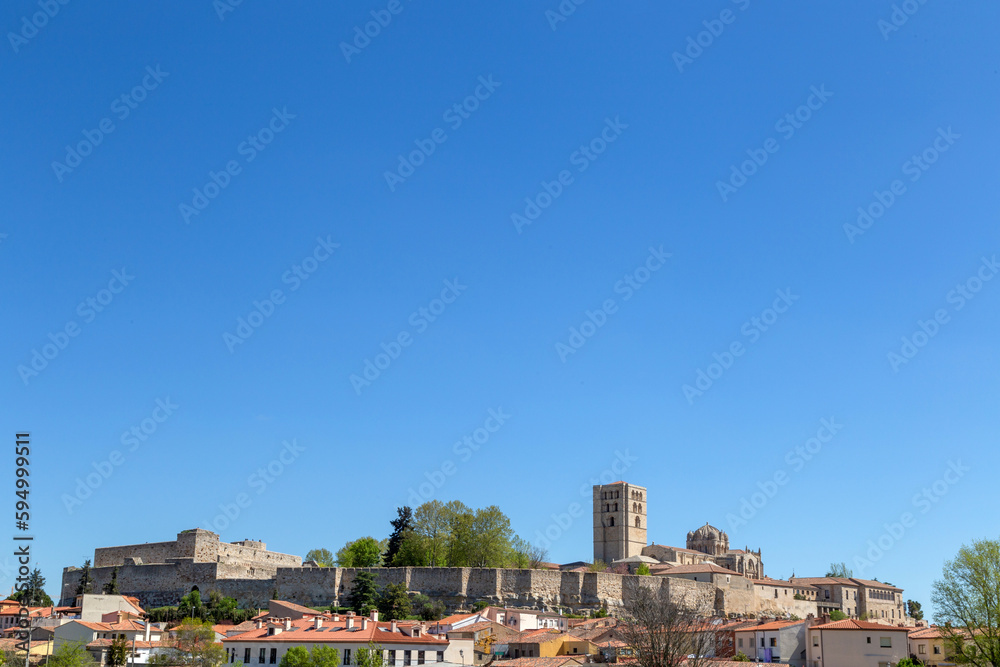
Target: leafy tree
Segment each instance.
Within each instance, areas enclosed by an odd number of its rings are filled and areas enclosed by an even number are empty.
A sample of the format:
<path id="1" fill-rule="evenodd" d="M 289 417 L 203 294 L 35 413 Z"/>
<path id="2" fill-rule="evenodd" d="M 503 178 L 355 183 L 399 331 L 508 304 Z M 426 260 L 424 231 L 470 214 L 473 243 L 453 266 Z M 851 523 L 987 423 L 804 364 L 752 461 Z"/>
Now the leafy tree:
<path id="1" fill-rule="evenodd" d="M 942 579 L 935 582 L 932 591 L 932 601 L 936 608 L 936 621 L 943 626 L 943 636 L 953 647 L 951 658 L 956 663 L 983 667 L 1000 665 L 1000 555 L 1000 540 L 978 540 L 969 545 L 963 545 L 954 559 L 945 563 Z"/>
<path id="2" fill-rule="evenodd" d="M 108 652 L 107 663 L 110 667 L 124 667 L 128 661 L 130 650 L 129 642 L 125 638 L 123 634 L 112 641 Z"/>
<path id="3" fill-rule="evenodd" d="M 356 665 L 359 667 L 383 667 L 384 663 L 384 652 L 382 646 L 373 642 L 369 642 L 368 646 L 364 648 L 359 648 L 356 653 Z"/>
<path id="4" fill-rule="evenodd" d="M 834 610 L 830 611 L 830 617 L 831 621 L 838 621 L 847 619 L 849 617 L 845 613 L 840 610 Z"/>
<path id="5" fill-rule="evenodd" d="M 446 566 L 448 546 L 450 539 L 450 519 L 452 515 L 468 511 L 468 508 L 458 501 L 452 501 L 446 505 L 437 500 L 431 500 L 418 507 L 414 512 L 413 535 L 420 538 L 420 542 L 426 550 L 427 565 L 434 566 Z"/>
<path id="6" fill-rule="evenodd" d="M 93 577 L 91 571 L 91 559 L 84 560 L 81 577 L 76 590 L 76 594 L 77 596 L 91 593 L 93 586 Z"/>
<path id="7" fill-rule="evenodd" d="M 227 659 L 226 652 L 220 643 L 215 643 L 215 633 L 210 622 L 190 618 L 182 621 L 181 625 L 174 629 L 177 636 L 166 648 L 164 652 L 158 653 L 150 658 L 150 664 L 159 666 L 166 665 L 179 665 L 187 667 L 220 667 Z"/>
<path id="8" fill-rule="evenodd" d="M 445 605 L 440 601 L 433 601 L 427 596 L 419 593 L 412 596 L 411 602 L 413 611 L 423 620 L 428 621 L 436 621 L 443 617 L 445 610 Z"/>
<path id="9" fill-rule="evenodd" d="M 60 646 L 49 658 L 46 667 L 97 667 L 97 663 L 86 649 L 84 642 L 64 642 Z"/>
<path id="10" fill-rule="evenodd" d="M 378 593 L 375 581 L 375 575 L 370 572 L 362 571 L 357 573 L 353 582 L 351 591 L 348 597 L 348 604 L 356 613 L 365 615 L 369 614 L 371 610 L 376 608 L 377 595 Z"/>
<path id="11" fill-rule="evenodd" d="M 384 556 L 384 566 L 393 566 L 393 562 L 400 550 L 405 539 L 412 530 L 413 516 L 412 510 L 408 505 L 397 509 L 397 518 L 390 522 L 393 528 Z"/>
<path id="12" fill-rule="evenodd" d="M 53 602 L 49 595 L 43 590 L 45 585 L 46 581 L 39 568 L 35 568 L 29 575 L 25 583 L 25 588 L 11 595 L 10 599 L 23 603 L 27 606 L 32 607 L 42 606 L 43 607 L 52 606 Z"/>
<path id="13" fill-rule="evenodd" d="M 851 569 L 850 570 L 843 561 L 839 563 L 831 563 L 828 571 L 826 577 L 845 578 L 849 578 L 853 577 L 853 573 Z"/>
<path id="14" fill-rule="evenodd" d="M 311 657 L 309 652 L 306 648 L 299 646 L 290 647 L 281 660 L 279 667 L 311 667 Z"/>
<path id="15" fill-rule="evenodd" d="M 118 576 L 118 568 L 117 566 L 113 568 L 111 577 L 109 583 L 104 586 L 103 590 L 104 594 L 115 595 L 119 595 L 119 590 L 117 578 Z"/>
<path id="16" fill-rule="evenodd" d="M 381 592 L 378 599 L 377 604 L 380 615 L 386 620 L 404 620 L 412 614 L 412 606 L 407 591 L 407 587 L 403 584 L 388 584 Z"/>
<path id="17" fill-rule="evenodd" d="M 341 661 L 339 650 L 328 646 L 321 645 L 317 645 L 312 648 L 310 657 L 311 659 L 311 667 L 340 667 Z"/>
<path id="18" fill-rule="evenodd" d="M 371 537 L 364 537 L 354 541 L 350 541 L 337 552 L 337 564 L 341 567 L 376 567 L 380 563 L 383 549 L 380 542 Z"/>
<path id="19" fill-rule="evenodd" d="M 635 574 L 640 575 L 650 575 L 651 573 L 649 566 L 645 563 L 640 563 L 637 569 Z"/>
<path id="20" fill-rule="evenodd" d="M 471 567 L 502 567 L 507 564 L 511 548 L 513 533 L 509 519 L 496 505 L 474 511 L 471 527 L 474 540 L 471 545 Z"/>
<path id="21" fill-rule="evenodd" d="M 593 616 L 595 618 L 606 618 L 608 615 L 608 611 L 606 605 L 602 605 L 602 607 L 595 612 Z"/>
<path id="22" fill-rule="evenodd" d="M 921 605 L 919 602 L 911 600 L 907 600 L 906 603 L 907 614 L 916 621 L 923 620 L 924 616 Z"/>
<path id="23" fill-rule="evenodd" d="M 399 550 L 395 556 L 392 563 L 395 567 L 418 566 L 426 566 L 430 565 L 430 542 L 428 538 L 411 530 L 403 539 Z"/>
<path id="24" fill-rule="evenodd" d="M 331 567 L 335 565 L 335 559 L 332 553 L 328 549 L 322 548 L 310 550 L 306 555 L 305 560 L 307 561 L 311 560 L 316 562 L 321 567 Z"/>
<path id="25" fill-rule="evenodd" d="M 485 609 L 489 606 L 489 602 L 482 600 L 475 602 L 472 608 L 474 612 L 479 612 Z"/>
<path id="26" fill-rule="evenodd" d="M 207 615 L 207 610 L 201 599 L 199 590 L 192 590 L 190 593 L 182 597 L 178 609 L 178 614 L 182 617 L 204 619 Z"/>
<path id="27" fill-rule="evenodd" d="M 734 662 L 751 662 L 751 660 L 743 651 L 739 651 L 733 659 Z"/>
<path id="28" fill-rule="evenodd" d="M 896 665 L 896 667 L 919 667 L 923 663 L 915 662 L 912 658 L 907 657 L 900 660 Z"/>
<path id="29" fill-rule="evenodd" d="M 605 572 L 608 568 L 607 563 L 602 560 L 598 559 L 587 567 L 590 572 Z"/>

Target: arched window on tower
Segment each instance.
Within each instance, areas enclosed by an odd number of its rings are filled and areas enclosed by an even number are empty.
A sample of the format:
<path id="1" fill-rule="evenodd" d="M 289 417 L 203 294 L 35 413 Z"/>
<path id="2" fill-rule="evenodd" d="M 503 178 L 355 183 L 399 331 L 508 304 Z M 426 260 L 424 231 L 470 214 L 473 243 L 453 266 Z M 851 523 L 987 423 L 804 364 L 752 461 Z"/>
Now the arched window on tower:
<path id="1" fill-rule="evenodd" d="M 636 516 L 635 519 L 635 527 L 637 528 L 641 528 L 640 517 Z"/>
<path id="2" fill-rule="evenodd" d="M 612 516 L 610 517 L 609 518 L 609 526 L 613 527 L 615 522 L 614 521 L 614 517 Z"/>
<path id="3" fill-rule="evenodd" d="M 614 506 L 614 511 L 617 512 L 619 510 L 618 503 L 615 503 Z"/>
<path id="4" fill-rule="evenodd" d="M 637 509 L 638 507 L 637 503 L 633 502 L 633 510 L 632 510 L 634 513 L 638 511 Z"/>
<path id="5" fill-rule="evenodd" d="M 606 508 L 605 510 L 606 512 L 610 512 L 610 504 L 606 504 Z"/>
<path id="6" fill-rule="evenodd" d="M 642 505 L 640 502 L 638 505 L 638 513 L 642 513 L 643 509 L 642 510 Z"/>

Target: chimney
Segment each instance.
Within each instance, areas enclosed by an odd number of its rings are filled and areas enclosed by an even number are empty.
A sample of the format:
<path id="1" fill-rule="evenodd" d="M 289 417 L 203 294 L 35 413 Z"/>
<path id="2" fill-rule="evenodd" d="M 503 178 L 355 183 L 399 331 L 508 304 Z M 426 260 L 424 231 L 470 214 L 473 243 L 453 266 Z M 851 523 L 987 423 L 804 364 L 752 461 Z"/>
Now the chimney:
<path id="1" fill-rule="evenodd" d="M 289 617 L 285 617 L 283 620 L 284 626 L 284 630 L 289 631 L 291 630 L 292 626 L 292 619 Z"/>
<path id="2" fill-rule="evenodd" d="M 346 628 L 349 629 L 353 629 L 354 627 L 354 619 L 353 615 L 348 615 L 346 619 Z"/>
<path id="3" fill-rule="evenodd" d="M 317 615 L 314 620 L 314 628 L 317 630 L 321 629 L 323 625 L 323 620 L 324 620 L 322 615 Z"/>
<path id="4" fill-rule="evenodd" d="M 391 632 L 395 633 L 396 631 L 397 633 L 398 626 L 397 621 L 392 619 L 391 624 Z"/>
<path id="5" fill-rule="evenodd" d="M 150 640 L 150 631 L 151 633 L 150 626 L 151 624 L 148 618 L 145 623 L 144 641 L 148 643 Z"/>
<path id="6" fill-rule="evenodd" d="M 256 629 L 262 629 L 264 621 L 263 619 L 259 618 L 255 620 Z"/>
<path id="7" fill-rule="evenodd" d="M 335 622 L 339 622 L 340 621 L 340 617 L 339 614 L 334 613 L 332 616 L 332 620 Z"/>
<path id="8" fill-rule="evenodd" d="M 369 618 L 363 616 L 362 620 L 362 624 L 361 628 L 363 631 L 367 630 L 369 622 Z"/>
<path id="9" fill-rule="evenodd" d="M 372 610 L 370 614 L 370 617 L 371 621 L 377 623 L 379 620 L 379 612 L 376 610 Z"/>

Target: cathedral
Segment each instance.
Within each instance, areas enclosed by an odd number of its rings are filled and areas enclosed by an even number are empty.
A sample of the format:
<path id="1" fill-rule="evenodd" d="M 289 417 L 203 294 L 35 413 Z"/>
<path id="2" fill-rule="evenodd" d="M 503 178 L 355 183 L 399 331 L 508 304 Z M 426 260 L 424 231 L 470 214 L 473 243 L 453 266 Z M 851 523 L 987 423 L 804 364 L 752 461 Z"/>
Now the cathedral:
<path id="1" fill-rule="evenodd" d="M 678 566 L 712 563 L 752 579 L 762 579 L 764 575 L 760 550 L 730 549 L 729 539 L 726 533 L 708 523 L 687 535 L 685 548 L 646 543 L 646 510 L 648 506 L 645 488 L 620 481 L 616 483 L 593 486 L 594 558 L 610 564 L 617 562 L 643 562 L 659 572 Z"/>

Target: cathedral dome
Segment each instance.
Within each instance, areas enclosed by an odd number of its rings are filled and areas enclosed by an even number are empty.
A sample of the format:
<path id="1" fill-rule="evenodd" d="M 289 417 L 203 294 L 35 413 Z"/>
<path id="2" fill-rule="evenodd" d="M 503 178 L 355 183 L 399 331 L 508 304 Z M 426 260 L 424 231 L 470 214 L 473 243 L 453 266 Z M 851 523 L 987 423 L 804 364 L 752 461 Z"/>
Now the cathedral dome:
<path id="1" fill-rule="evenodd" d="M 723 535 L 722 531 L 706 522 L 704 526 L 694 531 L 693 536 L 697 538 L 708 539 L 720 539 Z"/>

